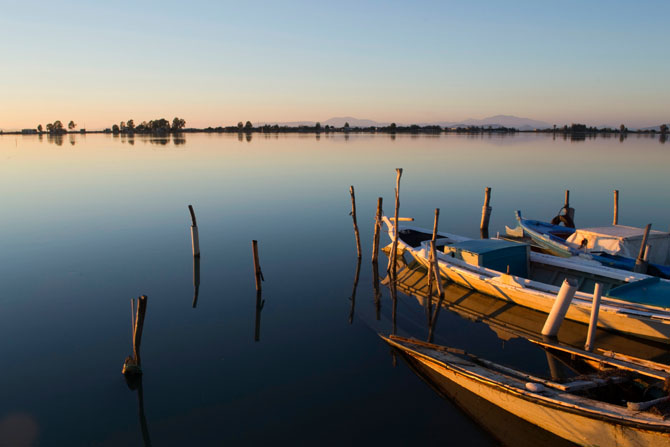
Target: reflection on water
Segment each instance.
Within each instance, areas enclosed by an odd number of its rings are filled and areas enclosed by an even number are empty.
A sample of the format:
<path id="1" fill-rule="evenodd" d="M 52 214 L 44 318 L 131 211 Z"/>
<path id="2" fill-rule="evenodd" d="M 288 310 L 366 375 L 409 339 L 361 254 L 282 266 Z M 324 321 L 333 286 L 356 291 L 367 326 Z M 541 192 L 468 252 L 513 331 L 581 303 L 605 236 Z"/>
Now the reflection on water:
<path id="1" fill-rule="evenodd" d="M 542 340 L 541 330 L 547 318 L 546 314 L 464 288 L 455 284 L 450 284 L 444 288 L 444 300 L 440 306 L 468 320 L 485 324 L 502 340 L 510 340 L 516 338 Z M 661 362 L 670 363 L 670 355 L 665 344 L 623 335 L 598 328 L 595 339 L 595 350 L 603 349 Z M 417 261 L 402 265 L 398 272 L 398 288 L 404 293 L 417 299 L 419 305 L 425 307 L 427 303 L 439 303 L 439 298 L 433 294 L 429 300 L 428 292 L 429 288 L 427 271 Z M 586 340 L 587 326 L 570 320 L 564 320 L 557 336 L 559 342 L 582 349 Z M 428 341 L 431 341 L 436 320 L 429 325 Z M 391 282 L 388 277 L 383 280 L 387 284 Z M 433 315 L 436 319 L 437 309 Z"/>
<path id="2" fill-rule="evenodd" d="M 446 444 L 497 445 L 485 431 L 420 383 L 406 367 L 389 370 L 388 348 L 375 334 L 395 332 L 460 347 L 494 360 L 544 371 L 548 368 L 546 354 L 517 335 L 540 332 L 543 320 L 467 290 L 448 287 L 443 306 L 420 293 L 421 281 L 401 280 L 396 288 L 381 287 L 378 269 L 354 268 L 347 188 L 355 184 L 363 259 L 369 256 L 377 197 L 393 200 L 394 168 L 404 167 L 401 216 L 415 218 L 417 226 L 430 227 L 435 207 L 443 209 L 443 230 L 478 238 L 483 187 L 494 189 L 490 233 L 514 224 L 514 209 L 536 218 L 553 218 L 567 188 L 581 226 L 597 226 L 612 220 L 611 190 L 620 189 L 620 220 L 623 224 L 664 228 L 670 223 L 670 211 L 663 206 L 670 186 L 670 154 L 657 138 L 630 136 L 621 144 L 616 134 L 573 143 L 553 135 L 474 135 L 424 136 L 355 134 L 287 135 L 243 134 L 196 134 L 162 136 L 97 134 L 64 136 L 0 136 L 0 185 L 5 209 L 12 210 L 12 218 L 0 219 L 0 338 L 21 342 L 0 344 L 0 355 L 12 363 L 2 371 L 0 422 L 18 412 L 29 415 L 39 429 L 39 445 L 140 445 L 136 396 L 130 394 L 118 372 L 128 341 L 126 296 L 152 295 L 151 323 L 145 328 L 142 358 L 148 387 L 137 398 L 151 420 L 151 441 L 158 445 L 312 444 L 328 433 L 330 444 Z M 191 241 L 182 224 L 184 203 L 197 203 L 207 257 L 203 264 L 190 259 Z M 274 304 L 268 307 L 254 289 L 247 241 L 264 240 L 263 268 L 274 279 L 263 288 Z M 597 343 L 653 359 L 667 358 L 667 349 L 598 332 Z M 586 330 L 566 322 L 558 338 L 575 346 L 583 346 Z M 403 426 L 383 431 L 391 407 Z M 558 153 L 571 169 L 551 169 Z"/>

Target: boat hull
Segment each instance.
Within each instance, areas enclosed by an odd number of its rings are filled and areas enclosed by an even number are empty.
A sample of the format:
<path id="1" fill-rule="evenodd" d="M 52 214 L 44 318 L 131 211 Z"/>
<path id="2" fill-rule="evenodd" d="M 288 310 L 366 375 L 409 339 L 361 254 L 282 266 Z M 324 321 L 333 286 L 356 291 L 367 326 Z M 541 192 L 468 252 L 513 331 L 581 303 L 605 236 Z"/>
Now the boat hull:
<path id="1" fill-rule="evenodd" d="M 393 342 L 388 342 L 413 359 L 448 380 L 510 413 L 528 422 L 571 442 L 585 446 L 622 446 L 631 447 L 654 446 L 670 446 L 670 436 L 667 432 L 650 429 L 631 423 L 618 423 L 592 415 L 586 415 L 578 409 L 569 410 L 551 402 L 532 397 L 474 373 L 469 372 L 464 368 L 437 361 L 427 356 L 420 355 Z"/>
<path id="2" fill-rule="evenodd" d="M 513 277 L 500 276 L 493 278 L 486 277 L 474 272 L 458 267 L 441 259 L 438 263 L 441 275 L 457 284 L 522 306 L 531 308 L 547 314 L 551 311 L 555 298 L 555 294 L 529 289 L 520 285 L 515 285 Z M 609 309 L 602 306 L 599 313 L 598 327 L 607 330 L 620 332 L 649 339 L 670 343 L 670 324 L 669 320 L 656 319 L 646 316 L 620 312 L 616 309 Z M 569 308 L 565 317 L 570 320 L 589 325 L 591 309 L 591 302 L 575 299 Z M 416 260 L 428 269 L 428 260 L 413 250 L 409 250 Z"/>

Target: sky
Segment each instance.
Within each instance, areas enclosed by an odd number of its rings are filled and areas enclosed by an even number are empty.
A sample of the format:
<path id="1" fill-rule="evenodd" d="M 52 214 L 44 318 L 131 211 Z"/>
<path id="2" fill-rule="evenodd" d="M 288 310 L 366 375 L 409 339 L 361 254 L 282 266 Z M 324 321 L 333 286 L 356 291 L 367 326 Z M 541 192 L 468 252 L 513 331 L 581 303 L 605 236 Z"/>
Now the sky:
<path id="1" fill-rule="evenodd" d="M 579 122 L 594 125 L 644 127 L 670 122 L 670 60 L 667 56 L 669 1 L 660 1 L 430 1 L 272 1 L 104 2 L 78 1 L 44 2 L 0 0 L 0 130 L 27 128 L 50 122 L 74 120 L 79 126 L 97 130 L 122 121 L 182 117 L 189 127 L 230 125 L 249 120 L 253 122 L 322 121 L 335 116 L 352 116 L 385 122 L 418 123 L 461 120 L 503 114 L 532 118 L 559 125 Z"/>

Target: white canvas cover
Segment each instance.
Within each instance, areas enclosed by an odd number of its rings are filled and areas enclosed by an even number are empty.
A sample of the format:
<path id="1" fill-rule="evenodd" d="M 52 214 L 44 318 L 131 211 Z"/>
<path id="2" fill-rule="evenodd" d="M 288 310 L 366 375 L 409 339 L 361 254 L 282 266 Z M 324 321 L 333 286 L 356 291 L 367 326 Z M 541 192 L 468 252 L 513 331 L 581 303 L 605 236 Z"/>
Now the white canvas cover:
<path id="1" fill-rule="evenodd" d="M 637 258 L 645 229 L 620 225 L 578 229 L 566 241 L 579 247 L 586 238 L 586 251 L 600 251 L 632 258 Z M 651 247 L 648 258 L 648 262 L 666 265 L 670 264 L 670 233 L 651 230 L 647 242 Z"/>

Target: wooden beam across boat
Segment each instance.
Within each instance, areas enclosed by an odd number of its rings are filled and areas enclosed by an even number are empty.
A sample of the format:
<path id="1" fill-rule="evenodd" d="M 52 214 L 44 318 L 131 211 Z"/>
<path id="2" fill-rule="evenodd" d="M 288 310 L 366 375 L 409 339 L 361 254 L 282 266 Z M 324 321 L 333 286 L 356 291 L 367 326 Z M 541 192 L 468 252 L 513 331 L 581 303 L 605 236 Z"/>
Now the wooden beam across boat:
<path id="1" fill-rule="evenodd" d="M 670 379 L 670 369 L 665 365 L 659 363 L 635 358 L 630 356 L 616 355 L 608 356 L 586 351 L 549 341 L 542 341 L 530 338 L 528 340 L 533 343 L 546 348 L 553 349 L 571 354 L 586 359 L 613 366 L 617 368 L 635 372 L 650 377 L 662 380 L 666 380 Z"/>

